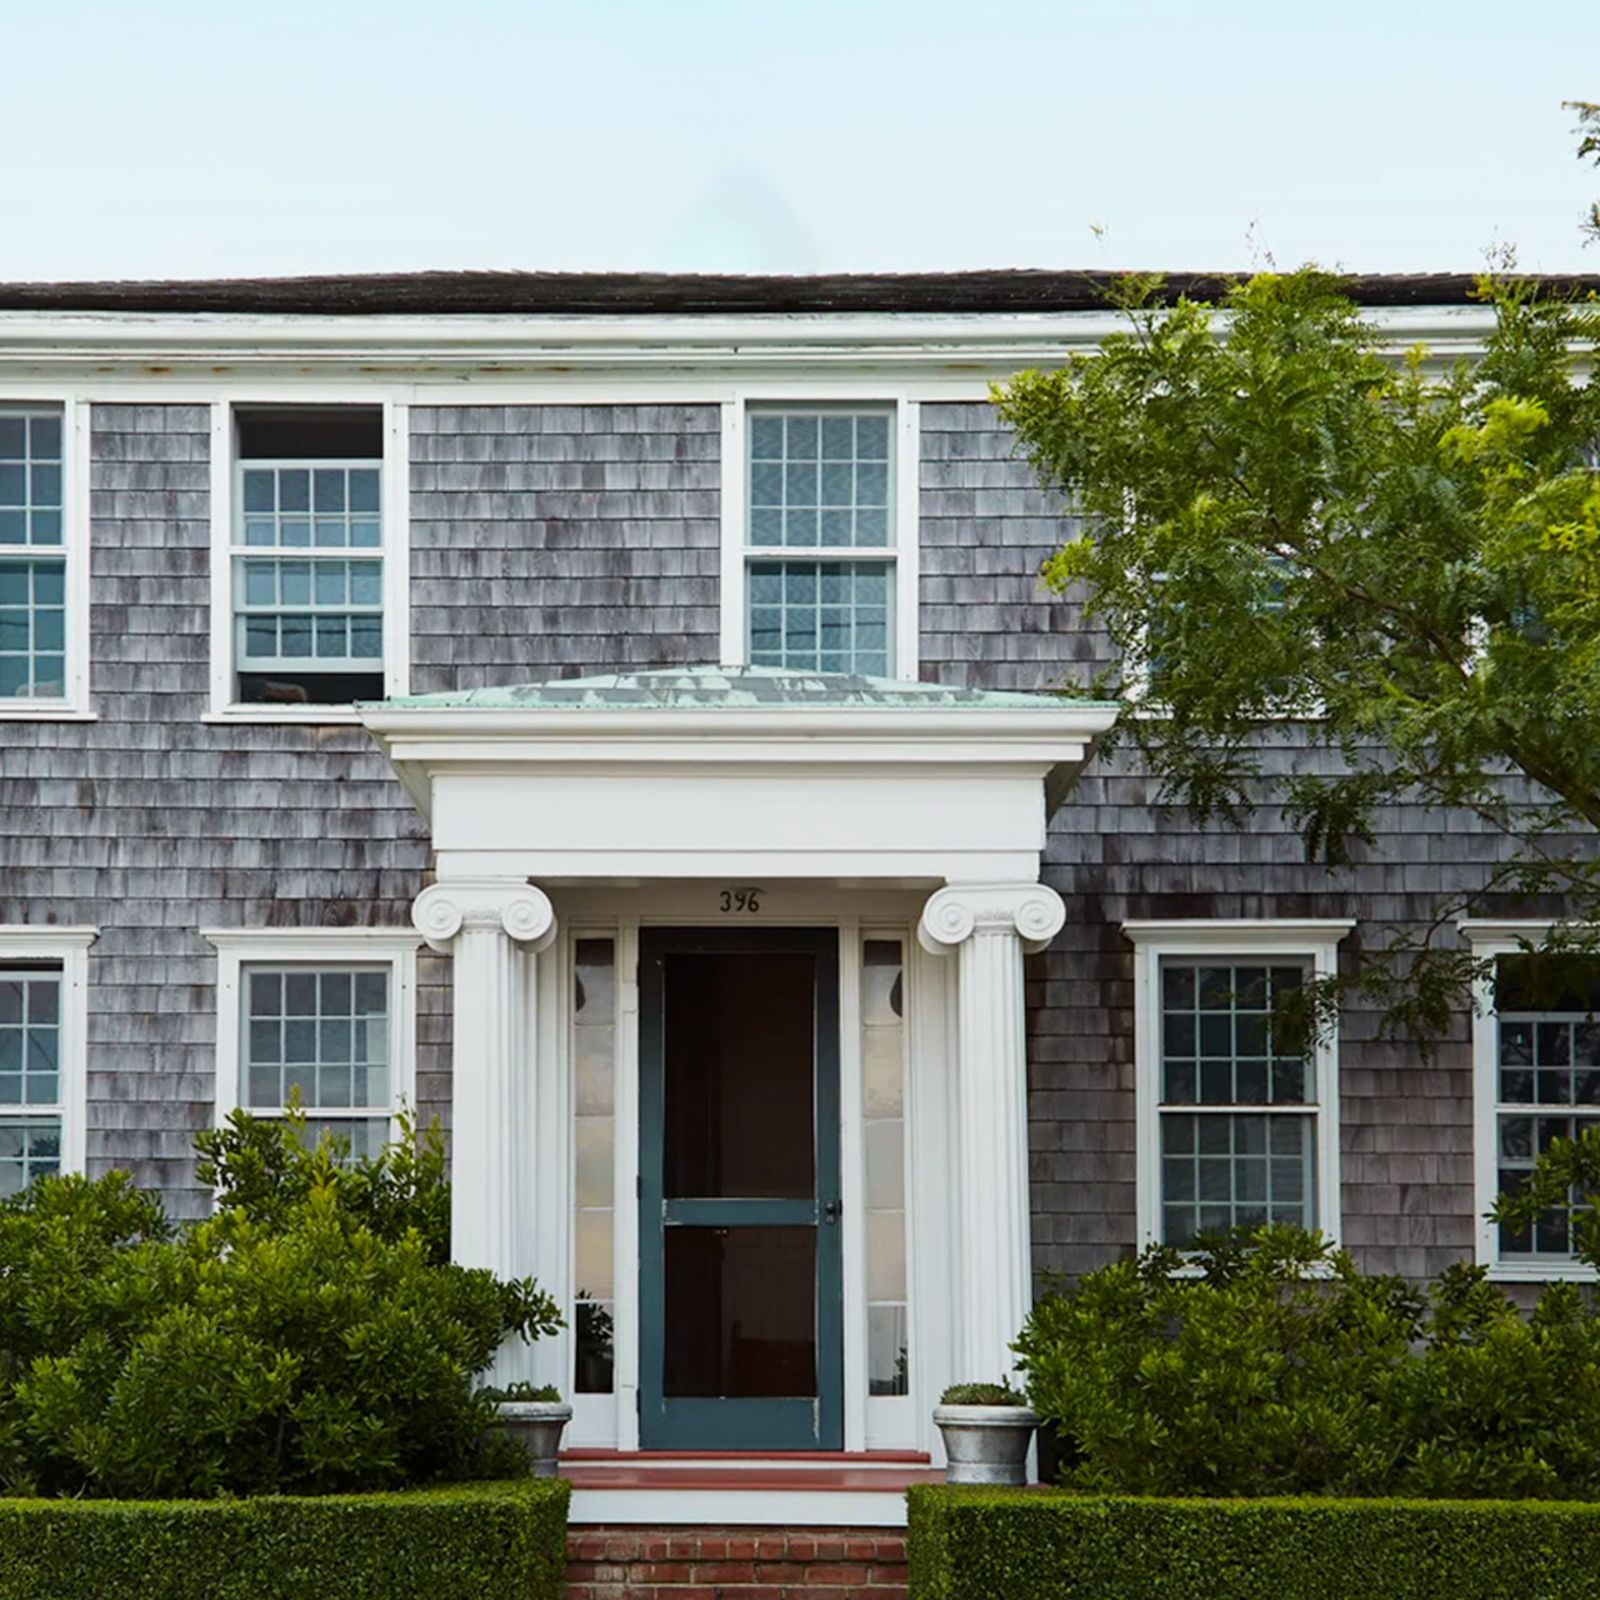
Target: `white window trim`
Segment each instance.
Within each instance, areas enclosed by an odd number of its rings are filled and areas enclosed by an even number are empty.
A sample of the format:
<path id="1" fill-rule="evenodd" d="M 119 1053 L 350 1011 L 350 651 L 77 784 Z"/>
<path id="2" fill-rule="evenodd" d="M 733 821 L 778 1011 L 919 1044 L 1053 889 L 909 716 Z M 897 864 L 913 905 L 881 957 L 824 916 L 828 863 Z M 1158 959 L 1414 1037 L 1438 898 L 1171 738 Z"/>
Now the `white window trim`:
<path id="1" fill-rule="evenodd" d="M 1480 975 L 1473 982 L 1472 1009 L 1474 1256 L 1476 1263 L 1486 1267 L 1491 1281 L 1537 1283 L 1561 1281 L 1595 1282 L 1600 1276 L 1595 1269 L 1575 1261 L 1534 1260 L 1503 1263 L 1499 1260 L 1498 1230 L 1487 1214 L 1498 1196 L 1497 1129 L 1498 1029 L 1492 978 Z M 1561 924 L 1537 920 L 1462 919 L 1457 923 L 1476 960 L 1491 960 L 1499 956 L 1525 953 L 1528 946 L 1542 944 Z"/>
<path id="2" fill-rule="evenodd" d="M 91 408 L 88 401 L 74 391 L 61 390 L 48 394 L 13 396 L 8 391 L 0 392 L 0 408 L 42 409 L 59 406 L 62 414 L 63 534 L 60 552 L 65 562 L 65 613 L 66 678 L 64 696 L 54 698 L 0 699 L 0 721 L 95 721 L 90 699 L 90 447 Z"/>
<path id="3" fill-rule="evenodd" d="M 722 665 L 748 665 L 747 570 L 750 557 L 791 556 L 796 559 L 829 559 L 827 549 L 800 552 L 747 545 L 747 426 L 749 410 L 826 405 L 889 411 L 893 417 L 895 500 L 891 543 L 882 551 L 844 551 L 844 555 L 881 558 L 891 569 L 894 587 L 893 676 L 901 681 L 919 680 L 919 516 L 920 402 L 901 387 L 852 393 L 845 389 L 799 385 L 774 391 L 767 387 L 738 389 L 723 400 L 721 437 L 720 656 Z"/>
<path id="4" fill-rule="evenodd" d="M 286 965 L 386 964 L 390 970 L 392 1031 L 391 1136 L 397 1131 L 396 1115 L 403 1105 L 416 1109 L 415 1013 L 417 952 L 422 938 L 412 928 L 238 929 L 201 928 L 200 933 L 217 951 L 216 1054 L 214 1126 L 224 1127 L 231 1112 L 241 1108 L 241 1085 L 242 969 L 249 964 Z"/>
<path id="5" fill-rule="evenodd" d="M 235 413 L 241 409 L 284 404 L 281 396 L 234 396 L 211 404 L 210 479 L 211 622 L 209 703 L 202 722 L 329 725 L 359 723 L 359 716 L 347 705 L 294 706 L 243 704 L 234 701 L 233 547 L 238 485 Z M 361 405 L 381 407 L 384 448 L 381 475 L 382 570 L 384 695 L 389 699 L 410 693 L 410 618 L 409 404 L 391 397 L 341 394 L 336 397 L 308 397 L 330 406 Z"/>
<path id="6" fill-rule="evenodd" d="M 22 961 L 58 963 L 61 971 L 60 1054 L 62 1134 L 60 1170 L 64 1173 L 82 1173 L 86 1170 L 88 985 L 87 961 L 89 947 L 100 935 L 97 926 L 0 926 L 0 966 Z"/>
<path id="7" fill-rule="evenodd" d="M 1186 920 L 1123 922 L 1122 931 L 1135 947 L 1136 1200 L 1138 1240 L 1141 1248 L 1160 1241 L 1161 961 L 1163 957 L 1235 959 L 1308 959 L 1316 978 L 1336 975 L 1338 943 L 1355 927 L 1354 919 L 1262 920 Z M 1318 1227 L 1325 1238 L 1337 1244 L 1341 1234 L 1340 1176 L 1339 1055 L 1336 1025 L 1316 1042 L 1312 1052 L 1318 1091 L 1315 1118 Z"/>

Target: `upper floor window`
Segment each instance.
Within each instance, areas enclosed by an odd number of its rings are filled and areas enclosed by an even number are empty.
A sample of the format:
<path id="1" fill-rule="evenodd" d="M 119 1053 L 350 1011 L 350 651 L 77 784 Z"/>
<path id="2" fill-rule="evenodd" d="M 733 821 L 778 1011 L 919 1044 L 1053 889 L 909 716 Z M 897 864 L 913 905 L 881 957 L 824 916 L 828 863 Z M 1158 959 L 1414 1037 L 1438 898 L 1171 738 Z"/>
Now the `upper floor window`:
<path id="1" fill-rule="evenodd" d="M 385 433 L 382 407 L 239 408 L 234 414 L 235 448 L 229 545 L 231 682 L 227 701 L 244 706 L 344 705 L 386 695 L 386 595 L 392 592 L 385 566 L 395 555 L 385 547 Z"/>
<path id="2" fill-rule="evenodd" d="M 744 553 L 746 653 L 750 664 L 885 676 L 895 672 L 897 593 L 895 417 L 891 407 L 763 406 L 749 409 Z"/>
<path id="3" fill-rule="evenodd" d="M 1284 1009 L 1311 979 L 1334 972 L 1336 942 L 1348 924 L 1128 924 L 1124 929 L 1137 946 L 1136 993 L 1137 1110 L 1139 1129 L 1137 1182 L 1141 1241 L 1187 1249 L 1201 1237 L 1283 1221 L 1336 1236 L 1338 1228 L 1337 1050 L 1332 1037 L 1320 1038 L 1308 1051 L 1288 1045 L 1281 1034 Z"/>
<path id="4" fill-rule="evenodd" d="M 82 578 L 72 571 L 67 509 L 65 409 L 60 405 L 0 405 L 0 714 L 33 711 L 49 715 L 71 709 L 86 678 L 84 661 L 71 659 L 85 649 L 80 630 L 73 628 L 73 587 Z"/>

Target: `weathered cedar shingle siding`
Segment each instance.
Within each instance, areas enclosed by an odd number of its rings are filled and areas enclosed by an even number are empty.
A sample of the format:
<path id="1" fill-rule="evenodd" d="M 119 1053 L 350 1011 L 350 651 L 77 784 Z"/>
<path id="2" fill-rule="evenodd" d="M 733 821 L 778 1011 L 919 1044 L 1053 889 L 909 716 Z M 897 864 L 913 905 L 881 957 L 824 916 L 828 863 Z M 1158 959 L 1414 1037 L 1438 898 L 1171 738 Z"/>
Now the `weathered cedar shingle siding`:
<path id="1" fill-rule="evenodd" d="M 1049 952 L 1029 964 L 1030 1112 L 1035 1258 L 1040 1269 L 1077 1273 L 1134 1244 L 1133 957 L 1119 930 L 1124 919 L 1355 916 L 1371 938 L 1375 923 L 1417 923 L 1436 895 L 1457 889 L 1499 846 L 1468 818 L 1452 818 L 1449 831 L 1422 809 L 1391 808 L 1381 816 L 1380 865 L 1332 876 L 1304 861 L 1300 844 L 1265 810 L 1249 830 L 1200 826 L 1181 812 L 1162 814 L 1153 785 L 1122 755 L 1094 764 L 1052 822 L 1045 877 L 1067 901 L 1067 927 Z M 1049 690 L 1108 658 L 1106 640 L 1037 583 L 1037 569 L 1067 528 L 986 404 L 923 406 L 921 675 L 930 680 L 1004 689 Z M 1369 1268 L 1426 1275 L 1472 1251 L 1472 1096 L 1465 1016 L 1429 1062 L 1414 1047 L 1378 1042 L 1373 1015 L 1347 1011 L 1341 1026 L 1343 1234 Z M 1277 734 L 1272 764 L 1281 771 L 1310 754 L 1290 728 Z"/>
<path id="2" fill-rule="evenodd" d="M 718 614 L 720 410 L 717 406 L 420 407 L 413 409 L 411 465 L 413 690 L 450 691 L 623 667 L 641 668 L 715 662 L 720 648 Z"/>
<path id="3" fill-rule="evenodd" d="M 209 654 L 209 425 L 206 407 L 96 405 L 92 429 L 93 723 L 0 723 L 0 922 L 94 922 L 104 930 L 91 955 L 90 1167 L 120 1165 L 169 1191 L 180 1214 L 201 1207 L 188 1141 L 213 1116 L 214 960 L 198 926 L 403 925 L 428 863 L 427 832 L 361 729 L 204 725 Z M 715 405 L 516 407 L 422 406 L 411 411 L 413 689 L 456 690 L 542 676 L 717 660 L 719 415 Z M 1243 834 L 1158 812 L 1150 783 L 1121 760 L 1095 765 L 1053 823 L 1047 877 L 1068 902 L 1067 930 L 1030 968 L 1029 1015 L 1036 1258 L 1041 1268 L 1080 1270 L 1133 1244 L 1132 956 L 1118 929 L 1124 917 L 1348 915 L 1404 923 L 1498 849 L 1472 823 L 1397 808 L 1384 816 L 1389 864 L 1330 879 L 1270 820 Z M 987 405 L 921 407 L 921 656 L 926 679 L 983 687 L 1045 690 L 1107 657 L 1105 641 L 1035 576 L 1066 526 Z M 1471 1096 L 1464 1021 L 1431 1063 L 1407 1047 L 1375 1043 L 1373 1018 L 1356 1012 L 1343 1020 L 1343 1232 L 1369 1266 L 1423 1274 L 1471 1251 Z M 448 1104 L 449 963 L 424 955 L 418 1001 L 419 1099 L 426 1113 Z M 1304 757 L 1290 740 L 1278 759 Z"/>

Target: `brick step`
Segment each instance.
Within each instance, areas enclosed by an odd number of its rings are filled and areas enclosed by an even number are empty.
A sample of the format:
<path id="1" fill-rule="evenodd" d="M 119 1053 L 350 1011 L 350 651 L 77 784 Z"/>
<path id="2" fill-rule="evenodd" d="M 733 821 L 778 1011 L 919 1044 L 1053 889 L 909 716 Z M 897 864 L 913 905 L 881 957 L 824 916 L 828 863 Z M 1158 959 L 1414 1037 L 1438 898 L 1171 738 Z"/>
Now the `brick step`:
<path id="1" fill-rule="evenodd" d="M 907 1600 L 906 1536 L 899 1531 L 825 1528 L 786 1529 L 694 1527 L 667 1528 L 575 1526 L 568 1530 L 567 1600 Z"/>

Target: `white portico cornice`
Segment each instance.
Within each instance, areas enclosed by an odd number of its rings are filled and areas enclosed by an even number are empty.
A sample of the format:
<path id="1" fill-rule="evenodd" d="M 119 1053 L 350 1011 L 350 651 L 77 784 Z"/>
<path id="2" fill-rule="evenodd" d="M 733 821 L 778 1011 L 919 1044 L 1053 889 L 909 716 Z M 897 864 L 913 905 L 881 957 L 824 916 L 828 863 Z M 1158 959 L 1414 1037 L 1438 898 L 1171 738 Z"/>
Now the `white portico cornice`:
<path id="1" fill-rule="evenodd" d="M 1049 367 L 1129 327 L 1125 314 L 1108 309 L 1041 314 L 971 313 L 948 315 L 859 313 L 600 317 L 493 314 L 434 316 L 0 311 L 0 371 L 20 375 L 144 379 L 189 376 L 215 383 L 231 375 L 327 376 L 395 381 L 538 378 L 577 382 L 593 378 L 650 377 L 681 388 L 699 378 L 861 373 L 974 384 L 1027 367 Z M 1494 319 L 1488 307 L 1474 306 L 1371 308 L 1363 314 L 1397 355 L 1419 344 L 1437 361 L 1478 354 Z"/>

